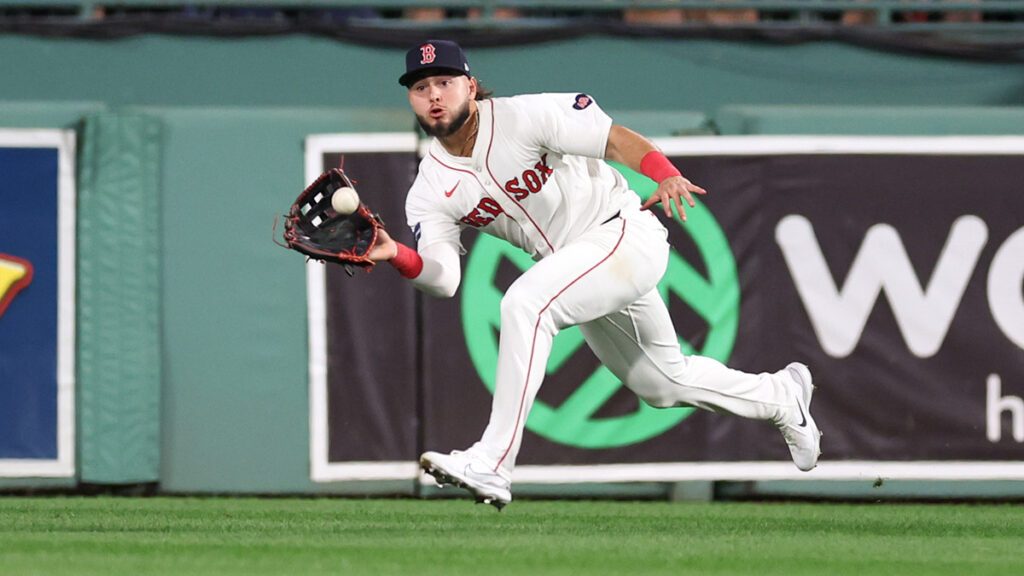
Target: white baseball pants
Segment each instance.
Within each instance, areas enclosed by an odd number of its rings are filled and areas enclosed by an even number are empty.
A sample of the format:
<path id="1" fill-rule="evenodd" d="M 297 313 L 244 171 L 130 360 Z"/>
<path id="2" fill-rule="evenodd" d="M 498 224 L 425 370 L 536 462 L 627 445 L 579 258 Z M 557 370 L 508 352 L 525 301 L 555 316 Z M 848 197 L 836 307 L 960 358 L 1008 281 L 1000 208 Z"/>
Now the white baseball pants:
<path id="1" fill-rule="evenodd" d="M 731 369 L 711 358 L 683 355 L 667 307 L 655 289 L 667 266 L 669 250 L 666 230 L 653 214 L 636 209 L 625 210 L 621 216 L 604 224 L 535 264 L 511 285 L 501 302 L 501 324 L 496 382 L 490 419 L 481 439 L 470 450 L 492 464 L 496 472 L 510 481 L 526 420 L 543 379 L 556 332 L 577 324 L 597 358 L 640 398 L 655 407 L 691 406 L 765 421 L 778 417 L 781 409 L 794 402 L 784 382 L 767 373 L 751 374 Z"/>

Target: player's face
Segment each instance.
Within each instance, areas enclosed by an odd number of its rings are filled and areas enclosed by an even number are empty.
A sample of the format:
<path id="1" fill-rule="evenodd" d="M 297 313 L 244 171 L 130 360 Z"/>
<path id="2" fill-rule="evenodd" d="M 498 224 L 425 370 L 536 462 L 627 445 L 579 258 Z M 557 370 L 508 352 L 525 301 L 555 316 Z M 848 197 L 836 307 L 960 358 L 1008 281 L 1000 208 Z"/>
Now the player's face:
<path id="1" fill-rule="evenodd" d="M 432 136 L 442 138 L 452 135 L 464 125 L 470 114 L 470 101 L 475 96 L 473 81 L 462 75 L 438 75 L 421 79 L 409 88 L 409 98 L 410 104 L 420 124 L 426 133 Z"/>

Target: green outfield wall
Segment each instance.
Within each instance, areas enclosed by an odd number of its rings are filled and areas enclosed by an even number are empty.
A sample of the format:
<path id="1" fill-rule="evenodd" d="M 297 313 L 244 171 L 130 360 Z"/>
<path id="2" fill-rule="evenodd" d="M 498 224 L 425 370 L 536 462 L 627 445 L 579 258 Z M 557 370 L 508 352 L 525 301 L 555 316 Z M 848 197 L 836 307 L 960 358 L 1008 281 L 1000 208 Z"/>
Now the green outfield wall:
<path id="1" fill-rule="evenodd" d="M 408 483 L 313 483 L 309 476 L 309 412 L 305 275 L 303 260 L 271 243 L 272 222 L 303 186 L 303 142 L 308 133 L 407 132 L 415 126 L 398 80 L 403 51 L 302 36 L 234 39 L 149 35 L 116 40 L 56 39 L 8 34 L 0 37 L 0 128 L 76 128 L 85 164 L 79 170 L 80 217 L 93 224 L 80 231 L 79 362 L 78 481 L 111 485 L 153 483 L 168 493 L 255 493 L 414 492 Z M 619 121 L 651 136 L 698 134 L 1024 134 L 1024 67 L 1013 65 L 892 54 L 835 43 L 773 44 L 589 37 L 575 40 L 469 51 L 475 73 L 496 94 L 561 90 L 590 93 Z M 74 480 L 0 480 L 0 487 L 69 486 Z"/>
<path id="2" fill-rule="evenodd" d="M 736 104 L 898 106 L 1011 106 L 1024 104 L 1024 73 L 1018 65 L 893 54 L 835 43 L 768 44 L 753 42 L 719 42 L 703 40 L 585 38 L 504 48 L 476 48 L 468 53 L 479 80 L 498 94 L 544 91 L 583 91 L 594 94 L 606 108 L 621 110 L 696 110 L 711 115 L 723 106 Z M 403 107 L 406 97 L 396 81 L 403 68 L 403 50 L 342 43 L 324 38 L 300 36 L 237 39 L 192 37 L 141 36 L 112 40 L 59 39 L 6 35 L 0 37 L 0 100 L 96 101 L 112 107 L 134 105 L 187 106 Z"/>

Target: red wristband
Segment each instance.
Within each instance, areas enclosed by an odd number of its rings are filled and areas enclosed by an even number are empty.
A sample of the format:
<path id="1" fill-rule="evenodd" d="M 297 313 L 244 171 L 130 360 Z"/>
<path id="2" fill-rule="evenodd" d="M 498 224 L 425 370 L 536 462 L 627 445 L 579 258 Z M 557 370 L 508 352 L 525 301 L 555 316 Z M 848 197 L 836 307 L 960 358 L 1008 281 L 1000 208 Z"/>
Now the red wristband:
<path id="1" fill-rule="evenodd" d="M 680 172 L 668 159 L 664 154 L 657 150 L 652 150 L 642 158 L 640 167 L 642 173 L 658 183 L 670 177 L 677 176 L 681 176 Z"/>
<path id="2" fill-rule="evenodd" d="M 423 267 L 423 263 L 422 259 L 416 251 L 401 243 L 396 242 L 397 246 L 397 255 L 389 261 L 404 278 L 411 279 L 416 278 L 421 272 Z"/>

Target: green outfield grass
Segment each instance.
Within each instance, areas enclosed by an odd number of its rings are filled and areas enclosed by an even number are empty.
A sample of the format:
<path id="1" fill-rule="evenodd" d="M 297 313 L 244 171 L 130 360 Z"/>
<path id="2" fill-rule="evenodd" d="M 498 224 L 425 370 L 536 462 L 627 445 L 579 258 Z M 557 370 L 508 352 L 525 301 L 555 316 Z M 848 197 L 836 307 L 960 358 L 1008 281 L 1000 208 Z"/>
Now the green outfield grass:
<path id="1" fill-rule="evenodd" d="M 719 574 L 792 575 L 1024 574 L 1024 508 L 1019 505 L 966 505 L 616 502 L 612 501 L 516 501 L 502 512 L 464 500 L 411 500 L 204 498 L 0 497 L 0 575 L 39 575 L 237 574 L 242 575 L 390 574 L 491 575 L 498 574 L 549 575 Z"/>

